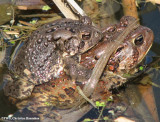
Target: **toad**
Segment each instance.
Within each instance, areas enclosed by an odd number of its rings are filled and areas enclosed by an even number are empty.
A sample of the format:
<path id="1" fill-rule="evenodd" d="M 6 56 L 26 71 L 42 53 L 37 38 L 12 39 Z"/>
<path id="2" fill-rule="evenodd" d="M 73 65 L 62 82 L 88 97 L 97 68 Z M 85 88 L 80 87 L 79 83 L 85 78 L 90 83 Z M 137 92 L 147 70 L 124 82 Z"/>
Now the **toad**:
<path id="1" fill-rule="evenodd" d="M 46 24 L 40 27 L 35 31 L 31 35 L 24 43 L 22 47 L 17 49 L 13 56 L 9 66 L 9 75 L 6 75 L 4 79 L 5 84 L 3 89 L 6 96 L 11 96 L 15 98 L 22 99 L 26 98 L 31 95 L 31 93 L 35 85 L 39 85 L 50 81 L 56 78 L 58 78 L 61 73 L 65 69 L 66 65 L 64 60 L 69 58 L 75 55 L 79 55 L 85 52 L 89 49 L 96 45 L 102 38 L 102 34 L 100 30 L 90 24 L 92 23 L 89 17 L 81 17 L 81 20 L 62 19 Z M 87 77 L 85 73 L 80 77 Z"/>
<path id="2" fill-rule="evenodd" d="M 99 99 L 102 99 L 105 95 L 105 94 L 109 89 L 117 87 L 123 83 L 127 81 L 122 78 L 121 80 L 121 74 L 124 73 L 128 72 L 142 61 L 142 60 L 147 53 L 151 46 L 153 41 L 153 33 L 149 28 L 141 26 L 138 27 L 138 28 L 132 31 L 128 34 L 123 42 L 111 56 L 106 67 L 106 69 L 103 75 L 107 75 L 108 78 L 108 72 L 112 73 L 112 76 L 107 79 L 100 80 L 92 96 L 91 97 L 93 101 L 95 101 Z M 77 98 L 78 94 L 76 87 L 76 86 L 80 86 L 82 88 L 84 84 L 83 84 L 72 79 L 67 75 L 66 76 L 64 72 L 60 77 L 44 84 L 36 86 L 32 94 L 32 98 L 31 96 L 30 101 L 25 107 L 30 111 L 37 114 L 43 120 L 46 116 L 49 117 L 54 117 L 59 115 L 56 110 L 53 106 L 57 108 L 63 108 L 66 106 L 73 104 Z M 86 52 L 82 54 L 81 55 L 80 64 L 87 68 L 92 69 L 97 61 L 101 56 L 104 52 L 104 47 L 109 45 L 108 44 L 108 43 L 112 43 L 127 26 L 129 26 L 130 22 L 133 18 L 131 17 L 123 17 L 120 21 L 120 23 L 113 25 L 109 26 L 102 31 L 104 36 L 102 42 L 100 42 L 94 47 L 90 49 Z M 23 108 L 25 106 L 21 103 L 17 104 L 19 108 Z M 21 111 L 25 113 L 25 108 Z"/>

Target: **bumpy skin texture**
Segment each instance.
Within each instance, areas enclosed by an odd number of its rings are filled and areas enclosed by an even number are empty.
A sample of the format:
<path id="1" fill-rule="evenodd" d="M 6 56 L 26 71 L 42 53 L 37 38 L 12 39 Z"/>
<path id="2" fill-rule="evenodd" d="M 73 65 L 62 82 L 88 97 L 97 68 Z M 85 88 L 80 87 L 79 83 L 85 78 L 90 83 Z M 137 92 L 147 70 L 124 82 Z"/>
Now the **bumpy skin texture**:
<path id="1" fill-rule="evenodd" d="M 106 86 L 107 89 L 112 89 L 117 87 L 121 85 L 126 82 L 126 78 L 122 77 L 124 73 L 128 73 L 136 66 L 140 63 L 145 56 L 152 45 L 154 37 L 152 30 L 146 27 L 140 25 L 139 27 L 131 31 L 126 37 L 123 42 L 111 56 L 108 62 L 105 70 L 103 79 L 107 85 Z M 102 30 L 104 37 L 103 36 L 103 41 L 98 43 L 98 45 L 97 45 L 86 53 L 82 54 L 81 59 L 81 64 L 86 67 L 92 69 L 95 65 L 98 59 L 102 56 L 105 51 L 104 49 L 112 43 L 119 36 L 121 32 L 123 32 L 126 27 L 130 25 L 130 24 L 135 18 L 129 16 L 126 16 L 122 17 L 119 23 L 114 25 L 112 25 Z"/>
<path id="2" fill-rule="evenodd" d="M 34 32 L 32 34 L 14 57 L 13 61 L 11 63 L 10 68 L 11 74 L 11 78 L 8 83 L 5 84 L 4 89 L 5 95 L 10 96 L 21 99 L 30 96 L 31 93 L 35 85 L 38 85 L 43 83 L 48 82 L 53 79 L 59 77 L 60 73 L 66 68 L 65 64 L 64 59 L 70 58 L 71 56 L 78 55 L 86 51 L 95 45 L 100 41 L 102 37 L 102 33 L 98 29 L 91 25 L 91 20 L 87 17 L 82 17 L 80 20 L 62 19 L 43 25 Z M 17 85 L 20 83 L 21 85 Z M 7 81 L 7 79 L 4 80 Z M 71 69 L 66 69 L 69 70 Z"/>
<path id="3" fill-rule="evenodd" d="M 110 57 L 109 59 L 102 77 L 100 78 L 104 81 L 103 84 L 106 90 L 108 90 L 116 88 L 126 82 L 126 78 L 122 76 L 124 75 L 122 74 L 128 73 L 141 62 L 148 52 L 148 51 L 152 45 L 154 37 L 152 30 L 146 27 L 139 25 L 139 27 L 131 31 L 126 37 L 123 42 L 117 49 Z M 109 26 L 103 29 L 102 30 L 103 36 L 103 40 L 100 42 L 94 47 L 81 55 L 81 57 L 80 64 L 87 68 L 92 69 L 93 69 L 95 65 L 98 60 L 103 54 L 105 51 L 106 47 L 110 48 L 109 45 L 114 41 L 118 41 L 117 38 L 125 29 L 128 26 L 134 21 L 135 21 L 135 18 L 129 16 L 125 16 L 123 17 L 122 17 L 119 23 L 114 25 Z"/>
<path id="4" fill-rule="evenodd" d="M 76 90 L 76 86 L 80 86 L 82 88 L 84 84 L 81 83 L 71 79 L 71 78 L 64 74 L 62 74 L 59 78 L 51 80 L 51 81 L 35 87 L 32 93 L 32 97 L 29 100 L 29 102 L 26 107 L 26 102 L 22 102 L 17 104 L 17 105 L 21 110 L 24 106 L 28 109 L 27 110 L 39 116 L 42 120 L 46 118 L 46 117 L 51 118 L 55 120 L 59 120 L 61 116 L 57 112 L 54 106 L 56 106 L 56 108 L 62 108 L 71 105 L 76 102 L 77 99 L 79 94 Z M 143 59 L 144 55 L 146 55 L 148 50 L 152 44 L 153 40 L 153 34 L 151 30 L 145 27 L 140 26 L 135 30 L 134 30 L 127 36 L 122 45 L 120 45 L 116 52 L 111 56 L 110 61 L 114 60 L 117 61 L 116 59 L 124 56 L 129 57 L 133 57 L 128 59 L 129 58 L 124 58 L 124 61 L 126 61 L 126 66 L 127 68 L 129 64 L 132 64 L 131 59 L 134 58 L 131 54 L 137 54 L 135 53 L 127 53 L 128 49 L 131 49 L 131 52 L 135 50 L 137 51 L 138 49 L 138 61 L 136 56 L 136 61 L 134 65 L 135 66 Z M 83 54 L 82 55 L 81 64 L 89 68 L 93 68 L 96 62 L 104 52 L 104 46 L 107 46 L 108 43 L 112 43 L 117 36 L 123 31 L 125 27 L 129 25 L 133 18 L 127 17 L 125 17 L 121 19 L 120 23 L 116 24 L 117 25 L 112 25 L 104 29 L 103 33 L 104 35 L 103 41 L 99 43 L 96 47 L 91 49 L 87 52 Z M 115 70 L 111 70 L 107 67 L 107 71 L 108 69 L 115 75 L 104 77 L 108 79 L 100 80 L 99 82 L 92 96 L 91 96 L 93 101 L 99 100 L 106 99 L 107 96 L 110 96 L 109 89 L 112 87 L 116 87 L 125 82 L 126 82 L 126 79 L 121 79 L 121 75 L 118 75 L 119 67 Z M 140 38 L 136 39 L 140 35 L 144 36 L 143 37 L 143 43 L 141 44 L 139 39 Z M 25 109 L 21 112 L 25 114 Z M 122 61 L 118 62 L 120 67 L 121 62 Z M 137 45 L 133 43 L 138 43 L 138 45 Z M 107 64 L 110 66 L 111 64 L 112 63 Z M 139 40 L 138 42 L 134 40 Z M 114 29 L 112 28 L 116 28 L 116 30 Z M 120 48 L 123 47 L 124 45 L 124 48 Z M 141 49 L 142 51 L 139 50 Z M 123 52 L 122 54 L 120 53 Z"/>
<path id="5" fill-rule="evenodd" d="M 148 28 L 143 26 L 139 26 L 139 27 L 128 34 L 126 38 L 124 39 L 123 44 L 121 44 L 118 48 L 111 56 L 107 64 L 108 71 L 109 70 L 113 72 L 121 72 L 123 73 L 128 72 L 133 68 L 139 63 L 141 62 L 141 61 L 147 53 L 151 46 L 152 45 L 154 36 L 152 30 L 151 30 Z M 98 45 L 97 45 L 86 53 L 82 54 L 81 59 L 81 64 L 91 69 L 93 68 L 97 61 L 102 55 L 104 52 L 105 47 L 106 47 L 111 43 L 119 36 L 121 32 L 123 32 L 126 27 L 131 23 L 134 18 L 133 17 L 125 16 L 120 20 L 120 23 L 113 25 L 110 26 L 102 30 L 103 34 L 104 34 L 103 41 L 98 43 Z"/>

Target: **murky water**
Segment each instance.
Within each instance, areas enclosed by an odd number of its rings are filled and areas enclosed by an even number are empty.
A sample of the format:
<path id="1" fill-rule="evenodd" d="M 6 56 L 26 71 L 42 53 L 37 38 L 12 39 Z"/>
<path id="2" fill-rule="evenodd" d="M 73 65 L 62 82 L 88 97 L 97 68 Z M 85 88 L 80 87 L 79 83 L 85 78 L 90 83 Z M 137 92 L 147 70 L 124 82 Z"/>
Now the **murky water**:
<path id="1" fill-rule="evenodd" d="M 157 7 L 154 11 L 148 12 L 142 15 L 141 14 L 142 25 L 144 25 L 152 29 L 155 35 L 155 39 L 153 45 L 151 49 L 146 57 L 146 63 L 148 63 L 152 62 L 152 57 L 155 56 L 160 56 L 160 13 L 158 8 Z M 5 117 L 12 113 L 13 113 L 17 110 L 16 109 L 13 105 L 9 104 L 6 98 L 3 94 L 2 87 L 2 85 L 0 85 L 0 117 L 5 116 Z M 160 93 L 160 88 L 156 87 L 153 86 L 154 96 L 154 97 L 156 101 L 156 105 L 159 117 L 160 117 Z M 151 78 L 152 82 L 156 83 L 156 84 L 160 85 L 160 70 L 157 69 L 157 70 L 154 69 L 149 77 Z M 0 84 L 2 84 L 2 76 L 5 70 L 5 68 L 0 68 Z M 92 114 L 90 115 L 92 116 L 96 113 Z M 139 109 L 137 108 L 136 108 L 137 110 Z M 88 116 L 90 116 L 89 114 Z M 140 105 L 139 106 L 140 108 Z"/>
<path id="2" fill-rule="evenodd" d="M 155 37 L 153 45 L 150 51 L 147 56 L 148 57 L 148 61 L 150 61 L 151 57 L 154 56 L 160 56 L 160 12 L 158 8 L 155 9 L 155 10 L 142 15 L 142 24 L 152 29 L 154 33 Z M 159 94 L 160 92 L 160 88 L 154 87 L 153 87 L 156 103 L 157 108 L 159 117 L 160 117 L 160 94 Z M 160 70 L 155 70 L 151 78 L 152 78 L 152 82 L 156 83 L 156 84 L 160 85 Z"/>

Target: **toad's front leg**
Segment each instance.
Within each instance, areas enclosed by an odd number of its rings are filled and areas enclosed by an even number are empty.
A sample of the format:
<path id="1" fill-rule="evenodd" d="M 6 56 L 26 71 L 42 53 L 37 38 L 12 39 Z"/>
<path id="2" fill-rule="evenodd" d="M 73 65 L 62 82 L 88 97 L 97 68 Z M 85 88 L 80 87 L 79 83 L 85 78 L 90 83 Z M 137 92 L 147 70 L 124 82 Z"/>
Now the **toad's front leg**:
<path id="1" fill-rule="evenodd" d="M 72 79 L 73 80 L 81 82 L 85 81 L 89 79 L 92 72 L 92 70 L 84 67 L 75 61 L 74 58 L 67 57 L 64 59 L 65 65 L 65 70 L 67 73 Z"/>
<path id="2" fill-rule="evenodd" d="M 24 78 L 13 78 L 9 75 L 4 75 L 3 82 L 4 82 L 3 89 L 5 95 L 8 96 L 18 99 L 24 99 L 30 96 L 34 87 L 34 84 L 30 82 L 26 81 L 28 80 Z"/>

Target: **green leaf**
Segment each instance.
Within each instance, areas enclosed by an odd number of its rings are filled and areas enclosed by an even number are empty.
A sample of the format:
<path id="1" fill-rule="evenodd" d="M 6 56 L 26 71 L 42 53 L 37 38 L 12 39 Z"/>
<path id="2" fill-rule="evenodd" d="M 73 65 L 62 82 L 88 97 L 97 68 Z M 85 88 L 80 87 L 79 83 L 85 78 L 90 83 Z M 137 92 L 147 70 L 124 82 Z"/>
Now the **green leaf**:
<path id="1" fill-rule="evenodd" d="M 113 97 L 111 95 L 107 100 L 107 102 L 112 102 L 113 101 Z"/>
<path id="2" fill-rule="evenodd" d="M 96 101 L 96 105 L 97 107 L 101 104 L 100 103 L 99 101 Z"/>
<path id="3" fill-rule="evenodd" d="M 101 102 L 100 106 L 101 104 L 101 107 L 105 107 L 105 105 L 106 107 L 105 102 Z"/>
<path id="4" fill-rule="evenodd" d="M 83 122 L 87 122 L 92 121 L 91 119 L 87 118 L 83 120 Z"/>
<path id="5" fill-rule="evenodd" d="M 96 2 L 102 2 L 102 0 L 96 0 Z"/>
<path id="6" fill-rule="evenodd" d="M 142 71 L 144 68 L 143 66 L 140 66 L 139 69 L 140 70 Z"/>
<path id="7" fill-rule="evenodd" d="M 2 30 L 5 32 L 10 31 L 8 30 Z"/>
<path id="8" fill-rule="evenodd" d="M 15 41 L 10 41 L 11 44 L 15 44 Z"/>
<path id="9" fill-rule="evenodd" d="M 45 102 L 45 105 L 50 106 L 50 103 L 49 102 Z"/>
<path id="10" fill-rule="evenodd" d="M 36 24 L 37 22 L 37 20 L 33 20 L 29 22 L 32 24 Z"/>
<path id="11" fill-rule="evenodd" d="M 46 5 L 42 7 L 42 11 L 43 10 L 47 11 L 51 9 L 48 5 Z"/>
<path id="12" fill-rule="evenodd" d="M 96 101 L 96 106 L 99 107 L 105 107 L 105 102 L 102 102 Z"/>
<path id="13" fill-rule="evenodd" d="M 109 120 L 109 118 L 107 117 L 102 118 L 105 120 Z"/>

